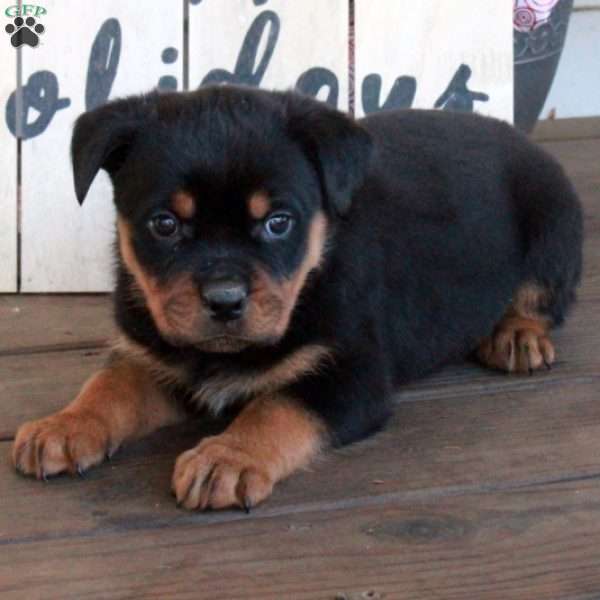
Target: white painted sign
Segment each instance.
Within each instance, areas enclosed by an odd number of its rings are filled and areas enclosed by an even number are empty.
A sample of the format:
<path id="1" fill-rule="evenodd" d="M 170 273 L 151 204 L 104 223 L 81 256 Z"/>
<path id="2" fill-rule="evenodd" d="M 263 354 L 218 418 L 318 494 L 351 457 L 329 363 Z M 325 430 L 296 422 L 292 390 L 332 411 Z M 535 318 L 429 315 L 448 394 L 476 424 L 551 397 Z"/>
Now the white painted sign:
<path id="1" fill-rule="evenodd" d="M 190 0 L 184 10 L 183 2 L 156 3 L 121 0 L 82 2 L 78 0 L 46 0 L 41 8 L 31 4 L 4 14 L 3 68 L 0 74 L 0 99 L 7 115 L 0 131 L 0 260 L 0 290 L 16 289 L 17 158 L 16 135 L 22 137 L 21 290 L 31 292 L 105 291 L 112 288 L 111 246 L 114 230 L 114 214 L 108 177 L 99 173 L 82 208 L 77 204 L 73 190 L 69 150 L 73 122 L 80 113 L 113 98 L 158 87 L 162 89 L 194 89 L 202 84 L 234 82 L 274 89 L 297 88 L 344 110 L 349 109 L 349 6 L 347 0 Z M 475 110 L 509 120 L 512 116 L 512 3 L 495 0 L 418 0 L 355 0 L 355 108 L 358 115 L 393 106 L 434 107 L 450 110 Z M 21 45 L 23 89 L 16 90 L 15 45 Z M 13 108 L 20 98 L 21 113 Z M 184 24 L 186 12 L 188 16 L 187 38 Z"/>
<path id="2" fill-rule="evenodd" d="M 165 15 L 165 4 L 113 0 L 92 3 L 75 0 L 56 0 L 44 3 L 47 13 L 39 18 L 46 28 L 37 47 L 22 46 L 24 97 L 22 160 L 22 290 L 28 292 L 102 291 L 112 289 L 112 243 L 114 235 L 114 211 L 109 180 L 104 171 L 98 174 L 83 207 L 78 206 L 73 189 L 69 150 L 73 123 L 79 114 L 104 102 L 109 98 L 146 91 L 156 86 L 160 77 L 174 77 L 180 87 L 183 70 L 181 52 L 183 33 L 183 8 L 181 2 L 171 3 Z M 76 20 L 77 28 L 70 27 Z"/>
<path id="3" fill-rule="evenodd" d="M 195 88 L 202 84 L 228 82 L 255 85 L 269 89 L 299 89 L 345 111 L 348 107 L 348 5 L 346 0 L 304 0 L 300 1 L 282 0 L 230 0 L 224 2 L 217 0 L 203 0 L 199 2 L 192 0 L 189 11 L 190 51 L 190 89 Z"/>
<path id="4" fill-rule="evenodd" d="M 474 111 L 511 121 L 513 117 L 513 95 L 512 2 L 497 0 L 355 0 L 356 114 L 361 115 L 383 108 L 408 107 Z"/>
<path id="5" fill-rule="evenodd" d="M 10 133 L 5 118 L 0 123 L 0 292 L 13 292 L 17 290 L 17 139 Z M 0 54 L 2 58 L 2 67 L 0 71 L 0 99 L 6 100 L 15 88 L 17 80 L 16 68 L 17 62 L 16 52 L 4 41 L 5 50 Z"/>

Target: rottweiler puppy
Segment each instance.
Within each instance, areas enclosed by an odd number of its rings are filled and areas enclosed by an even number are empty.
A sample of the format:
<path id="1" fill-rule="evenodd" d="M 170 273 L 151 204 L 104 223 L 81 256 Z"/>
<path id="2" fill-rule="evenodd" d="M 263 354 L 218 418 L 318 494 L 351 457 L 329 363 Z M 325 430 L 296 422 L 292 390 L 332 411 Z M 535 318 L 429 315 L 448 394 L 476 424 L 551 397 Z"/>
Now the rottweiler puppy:
<path id="1" fill-rule="evenodd" d="M 234 410 L 236 415 L 222 433 L 205 439 L 177 459 L 171 483 L 178 503 L 190 510 L 238 506 L 247 510 L 269 496 L 275 483 L 306 464 L 328 445 L 340 446 L 365 437 L 381 428 L 390 414 L 392 392 L 399 386 L 447 363 L 473 355 L 489 367 L 519 374 L 551 366 L 556 354 L 547 332 L 564 319 L 581 274 L 582 216 L 575 192 L 556 161 L 504 122 L 471 114 L 413 110 L 382 112 L 357 121 L 306 96 L 222 85 L 187 93 L 156 93 L 114 101 L 79 117 L 73 130 L 72 153 L 76 196 L 81 204 L 99 169 L 105 169 L 112 179 L 117 217 L 115 316 L 121 333 L 104 368 L 92 376 L 72 403 L 56 414 L 20 427 L 12 454 L 17 470 L 41 479 L 63 472 L 77 473 L 96 465 L 127 442 L 185 418 L 191 409 Z"/>

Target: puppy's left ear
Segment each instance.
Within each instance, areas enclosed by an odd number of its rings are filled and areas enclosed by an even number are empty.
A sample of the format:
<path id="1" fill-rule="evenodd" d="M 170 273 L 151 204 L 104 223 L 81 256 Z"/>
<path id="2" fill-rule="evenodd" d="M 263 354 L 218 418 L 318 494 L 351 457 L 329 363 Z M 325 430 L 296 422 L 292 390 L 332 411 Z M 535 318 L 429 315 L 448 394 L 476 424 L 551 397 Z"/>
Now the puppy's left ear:
<path id="1" fill-rule="evenodd" d="M 345 214 L 351 206 L 353 194 L 363 182 L 368 171 L 372 150 L 372 141 L 369 133 L 350 117 L 311 98 L 290 91 L 284 98 L 288 132 L 293 139 L 298 141 L 318 173 L 322 189 L 330 211 L 339 215 Z"/>

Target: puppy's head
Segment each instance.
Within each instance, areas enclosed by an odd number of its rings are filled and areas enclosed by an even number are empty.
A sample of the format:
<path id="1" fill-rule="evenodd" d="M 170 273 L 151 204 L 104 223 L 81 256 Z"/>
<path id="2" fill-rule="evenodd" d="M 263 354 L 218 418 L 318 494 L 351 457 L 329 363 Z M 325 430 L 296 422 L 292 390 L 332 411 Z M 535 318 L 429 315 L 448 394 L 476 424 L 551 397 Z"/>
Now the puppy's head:
<path id="1" fill-rule="evenodd" d="M 76 195 L 81 204 L 98 170 L 104 168 L 111 177 L 118 214 L 119 255 L 133 294 L 146 305 L 161 336 L 174 345 L 192 345 L 211 352 L 235 352 L 253 344 L 273 344 L 284 335 L 308 274 L 321 263 L 328 234 L 337 220 L 349 210 L 353 193 L 365 177 L 371 146 L 368 134 L 348 117 L 313 100 L 293 93 L 272 93 L 247 88 L 213 87 L 190 93 L 151 95 L 115 101 L 78 118 L 71 143 Z"/>

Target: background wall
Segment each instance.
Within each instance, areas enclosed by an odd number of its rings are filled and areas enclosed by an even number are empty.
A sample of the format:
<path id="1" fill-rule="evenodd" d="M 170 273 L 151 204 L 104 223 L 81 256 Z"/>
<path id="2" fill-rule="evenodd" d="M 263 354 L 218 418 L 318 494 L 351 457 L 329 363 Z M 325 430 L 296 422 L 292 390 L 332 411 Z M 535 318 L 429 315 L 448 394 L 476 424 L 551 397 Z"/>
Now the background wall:
<path id="1" fill-rule="evenodd" d="M 543 119 L 553 115 L 555 119 L 600 116 L 600 0 L 575 0 L 574 7 L 563 52 L 556 76 L 541 115 Z"/>
<path id="2" fill-rule="evenodd" d="M 109 179 L 102 171 L 93 183 L 83 208 L 78 206 L 74 195 L 69 154 L 72 125 L 78 115 L 112 98 L 158 88 L 162 90 L 196 89 L 200 84 L 229 82 L 283 89 L 298 88 L 346 111 L 353 97 L 357 115 L 400 106 L 475 111 L 512 120 L 512 3 L 508 0 L 355 0 L 353 21 L 348 0 L 170 0 L 166 3 L 132 0 L 39 0 L 42 8 L 29 20 L 29 41 L 34 27 L 44 27 L 35 44 L 13 47 L 15 28 L 25 27 L 13 7 L 3 8 L 0 48 L 0 68 L 0 100 L 4 116 L 0 128 L 0 291 L 51 292 L 104 291 L 112 289 L 111 243 L 114 236 L 114 212 Z"/>

